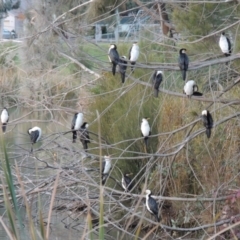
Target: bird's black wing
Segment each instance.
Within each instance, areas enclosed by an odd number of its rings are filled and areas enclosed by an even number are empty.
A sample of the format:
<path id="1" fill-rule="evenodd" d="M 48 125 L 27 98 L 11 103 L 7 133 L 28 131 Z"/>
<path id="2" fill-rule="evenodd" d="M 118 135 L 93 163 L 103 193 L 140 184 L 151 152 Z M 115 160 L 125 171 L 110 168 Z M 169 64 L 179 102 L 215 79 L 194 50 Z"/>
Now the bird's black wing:
<path id="1" fill-rule="evenodd" d="M 121 73 L 124 72 L 126 72 L 127 66 L 127 61 L 126 61 L 123 59 L 119 58 L 119 69 Z"/>
<path id="2" fill-rule="evenodd" d="M 148 202 L 151 210 L 155 215 L 158 215 L 158 206 L 156 200 L 151 197 L 151 199 L 150 197 L 148 201 L 150 202 Z"/>
<path id="3" fill-rule="evenodd" d="M 127 177 L 129 176 L 124 176 L 124 180 L 126 184 L 127 187 L 131 182 L 131 178 Z"/>
<path id="4" fill-rule="evenodd" d="M 108 174 L 103 174 L 102 177 L 102 185 L 104 185 L 108 177 Z"/>
<path id="5" fill-rule="evenodd" d="M 228 45 L 229 53 L 231 53 L 231 43 L 228 37 L 226 37 Z"/>
<path id="6" fill-rule="evenodd" d="M 154 88 L 157 89 L 159 89 L 159 87 L 162 81 L 162 74 L 158 74 L 155 78 Z"/>
<path id="7" fill-rule="evenodd" d="M 85 127 L 85 129 L 81 129 L 80 132 L 80 140 L 83 145 L 84 150 L 85 149 L 88 149 L 88 145 L 86 144 L 90 143 L 90 140 L 88 131 Z"/>
<path id="8" fill-rule="evenodd" d="M 129 61 L 131 57 L 131 54 L 132 46 L 129 51 Z"/>
<path id="9" fill-rule="evenodd" d="M 31 142 L 34 143 L 35 143 L 37 139 L 39 136 L 39 131 L 35 130 L 37 131 L 32 131 L 30 135 Z"/>
<path id="10" fill-rule="evenodd" d="M 158 97 L 159 87 L 162 81 L 162 74 L 157 74 L 157 72 L 156 70 L 152 77 L 152 81 L 154 90 L 154 96 L 157 97 Z"/>
<path id="11" fill-rule="evenodd" d="M 127 190 L 130 191 L 133 187 L 134 185 L 131 178 L 127 176 L 124 176 L 124 178 L 126 185 Z"/>
<path id="12" fill-rule="evenodd" d="M 80 135 L 81 133 L 80 138 L 81 141 L 87 141 L 85 142 L 90 143 L 90 139 L 88 130 L 85 128 L 83 129 L 82 127 L 80 130 Z"/>
<path id="13" fill-rule="evenodd" d="M 207 116 L 209 128 L 212 128 L 213 126 L 213 122 L 214 122 L 211 114 L 209 112 Z"/>
<path id="14" fill-rule="evenodd" d="M 195 91 L 195 93 L 194 91 L 192 95 L 195 96 L 202 96 L 203 94 L 199 92 Z"/>
<path id="15" fill-rule="evenodd" d="M 184 70 L 186 70 L 187 72 L 189 63 L 189 59 L 187 55 L 187 54 L 184 54 Z"/>
<path id="16" fill-rule="evenodd" d="M 182 70 L 184 70 L 184 58 L 183 54 L 180 54 L 179 59 L 178 57 L 179 68 Z"/>
<path id="17" fill-rule="evenodd" d="M 202 115 L 202 120 L 204 127 L 208 128 L 206 127 L 208 127 L 208 120 L 206 115 Z"/>
<path id="18" fill-rule="evenodd" d="M 156 70 L 152 76 L 152 80 L 153 86 L 155 84 L 157 72 Z"/>
<path id="19" fill-rule="evenodd" d="M 123 60 L 124 59 L 119 59 L 119 71 L 121 75 L 121 79 L 123 84 L 125 81 L 125 75 L 127 68 L 127 61 Z"/>
<path id="20" fill-rule="evenodd" d="M 178 60 L 179 62 L 179 66 L 181 70 L 185 70 L 186 71 L 188 70 L 189 60 L 188 56 L 186 54 L 182 53 L 181 53 Z"/>
<path id="21" fill-rule="evenodd" d="M 104 161 L 102 161 L 102 172 L 103 174 L 106 162 Z"/>
<path id="22" fill-rule="evenodd" d="M 111 62 L 117 65 L 119 61 L 119 55 L 116 49 L 111 49 L 109 53 L 109 56 L 111 60 Z"/>

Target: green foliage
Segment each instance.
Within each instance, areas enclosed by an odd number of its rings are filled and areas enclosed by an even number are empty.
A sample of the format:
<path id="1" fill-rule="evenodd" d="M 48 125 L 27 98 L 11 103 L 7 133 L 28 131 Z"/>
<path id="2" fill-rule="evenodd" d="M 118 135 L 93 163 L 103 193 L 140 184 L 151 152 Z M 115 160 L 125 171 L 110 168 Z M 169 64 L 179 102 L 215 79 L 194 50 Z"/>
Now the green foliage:
<path id="1" fill-rule="evenodd" d="M 6 149 L 4 138 L 1 139 L 4 155 L 5 155 L 5 162 L 2 158 L 2 165 L 7 186 L 8 186 L 10 197 L 11 195 L 11 201 L 9 201 L 8 195 L 5 188 L 4 195 L 4 199 L 5 205 L 7 212 L 8 217 L 10 222 L 11 229 L 13 234 L 16 239 L 19 239 L 19 233 L 16 225 L 15 216 L 16 214 L 20 228 L 21 231 L 23 227 L 23 225 L 22 220 L 17 202 L 15 187 L 13 183 L 13 176 L 11 172 L 11 169 L 8 156 Z M 13 212 L 12 208 L 11 204 L 9 204 L 9 202 L 12 202 L 14 210 Z"/>
<path id="2" fill-rule="evenodd" d="M 110 144 L 115 144 L 115 150 L 112 150 L 111 154 L 116 153 L 122 156 L 136 156 L 135 152 L 144 152 L 143 143 L 143 139 L 141 138 L 140 125 L 142 117 L 153 116 L 156 112 L 157 101 L 151 96 L 149 96 L 151 90 L 136 84 L 133 88 L 128 83 L 122 86 L 120 76 L 112 77 L 111 73 L 107 73 L 100 82 L 98 87 L 100 94 L 95 96 L 95 102 L 91 105 L 91 109 L 97 109 L 101 116 L 101 127 L 102 135 L 107 139 Z M 136 170 L 136 161 L 133 165 L 134 161 L 122 162 L 120 166 L 124 166 L 126 170 Z M 157 140 L 155 136 L 149 140 L 149 151 L 154 152 L 156 148 Z M 156 133 L 156 123 L 152 124 L 153 119 L 157 123 L 157 117 L 150 120 L 150 125 L 152 125 L 152 134 Z M 142 96 L 145 95 L 147 99 L 143 103 Z M 93 128 L 96 132 L 98 126 L 94 125 Z M 125 151 L 132 151 L 132 153 L 128 153 Z"/>
<path id="3" fill-rule="evenodd" d="M 94 22 L 103 18 L 103 16 L 105 17 L 115 13 L 116 8 L 118 8 L 120 12 L 121 10 L 121 9 L 125 8 L 124 6 L 125 4 L 120 0 L 96 0 L 91 3 L 88 10 L 88 18 L 90 22 Z M 108 22 L 112 21 L 108 18 L 107 21 Z"/>
<path id="4" fill-rule="evenodd" d="M 236 8 L 232 8 L 228 7 L 224 4 L 220 4 L 216 5 L 215 3 L 200 3 L 196 4 L 194 3 L 190 3 L 182 7 L 175 7 L 173 11 L 173 15 L 172 15 L 174 23 L 179 31 L 180 31 L 182 36 L 187 36 L 188 40 L 194 40 L 202 36 L 205 36 L 211 33 L 215 29 L 219 29 L 219 26 L 223 26 L 226 21 L 227 17 L 229 21 L 233 20 L 234 15 L 237 14 Z M 228 17 L 231 16 L 231 19 Z"/>

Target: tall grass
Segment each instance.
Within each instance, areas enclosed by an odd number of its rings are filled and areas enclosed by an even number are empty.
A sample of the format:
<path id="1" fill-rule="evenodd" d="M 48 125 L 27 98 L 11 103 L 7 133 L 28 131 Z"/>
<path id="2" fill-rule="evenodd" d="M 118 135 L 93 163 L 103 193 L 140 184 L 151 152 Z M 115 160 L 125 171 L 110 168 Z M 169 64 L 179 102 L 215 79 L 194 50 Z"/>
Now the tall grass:
<path id="1" fill-rule="evenodd" d="M 2 159 L 2 165 L 5 179 L 1 179 L 1 180 L 3 184 L 4 200 L 8 218 L 9 220 L 11 231 L 15 239 L 19 239 L 19 233 L 18 229 L 18 225 L 21 233 L 23 230 L 23 224 L 16 197 L 16 192 L 15 187 L 13 183 L 13 176 L 11 171 L 11 167 L 9 161 L 8 155 L 6 150 L 5 141 L 3 135 L 1 137 L 1 144 L 5 159 Z M 8 191 L 7 191 L 5 186 L 5 182 L 6 180 L 6 184 Z M 17 217 L 17 222 L 15 221 L 15 217 Z M 13 206 L 13 211 L 12 208 L 12 204 Z M 9 196 L 10 193 L 10 198 Z"/>
<path id="2" fill-rule="evenodd" d="M 121 158 L 115 162 L 122 172 L 133 172 L 138 182 L 137 192 L 143 188 L 145 179 L 149 188 L 157 195 L 178 196 L 192 196 L 206 195 L 220 188 L 225 194 L 227 189 L 239 185 L 239 179 L 234 177 L 238 175 L 237 170 L 240 166 L 237 160 L 239 127 L 238 119 L 232 119 L 214 128 L 210 139 L 207 138 L 204 132 L 187 143 L 182 150 L 173 155 L 162 157 L 154 156 L 152 159 L 149 155 L 143 160 L 144 153 L 140 130 L 141 117 L 150 117 L 152 136 L 149 141 L 148 153 L 152 154 L 173 153 L 176 146 L 193 133 L 203 129 L 200 116 L 203 109 L 208 108 L 208 104 L 203 102 L 179 98 L 160 93 L 158 98 L 153 98 L 152 89 L 142 85 L 134 83 L 127 78 L 125 85 L 121 83 L 119 75 L 114 76 L 110 73 L 104 73 L 103 77 L 96 87 L 95 100 L 90 107 L 90 111 L 98 110 L 101 117 L 101 134 L 111 144 L 107 149 Z M 200 221 L 211 223 L 212 211 L 206 212 L 204 205 L 184 204 L 177 202 L 172 202 L 173 210 L 172 216 L 180 226 L 192 226 L 197 223 L 187 214 L 192 213 L 200 213 L 196 218 Z M 178 51 L 173 51 L 167 54 L 167 49 L 163 47 L 140 43 L 141 54 L 140 62 L 176 62 L 178 55 Z M 216 93 L 211 90 L 202 88 L 204 84 L 209 84 L 209 76 L 219 70 L 217 66 L 189 72 L 189 79 L 194 79 L 200 87 L 200 91 L 204 90 L 204 96 L 214 97 Z M 181 93 L 184 84 L 179 73 L 166 72 L 161 87 Z M 234 109 L 217 103 L 210 107 L 215 123 L 238 110 L 238 106 Z M 150 83 L 152 74 L 151 70 L 136 69 L 132 77 Z M 226 98 L 238 98 L 239 86 L 225 94 Z M 119 52 L 126 52 L 127 46 L 119 43 Z M 119 180 L 119 173 L 116 167 L 111 174 Z M 97 132 L 98 126 L 95 122 L 90 128 Z M 196 55 L 196 48 L 190 48 L 191 56 Z M 169 217 L 163 216 L 163 221 L 169 221 Z M 159 55 L 157 51 L 161 52 L 165 50 L 166 54 Z M 92 115 L 91 121 L 95 121 L 97 117 Z M 221 203 L 215 208 L 220 209 Z M 198 60 L 194 56 L 191 60 Z M 133 161 L 130 157 L 136 157 Z M 224 82 L 223 87 L 228 85 Z M 174 212 L 179 214 L 174 216 Z"/>

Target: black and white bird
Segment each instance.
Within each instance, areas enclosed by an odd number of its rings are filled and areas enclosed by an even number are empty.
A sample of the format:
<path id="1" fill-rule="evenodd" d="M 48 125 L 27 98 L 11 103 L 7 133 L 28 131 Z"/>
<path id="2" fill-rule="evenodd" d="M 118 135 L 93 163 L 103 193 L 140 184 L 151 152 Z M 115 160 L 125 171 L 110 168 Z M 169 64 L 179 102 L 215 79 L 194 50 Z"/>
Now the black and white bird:
<path id="1" fill-rule="evenodd" d="M 158 223 L 159 221 L 160 223 L 160 219 L 158 215 L 158 206 L 156 200 L 150 196 L 152 195 L 151 190 L 146 190 L 146 206 L 149 212 L 154 215 Z"/>
<path id="2" fill-rule="evenodd" d="M 182 77 L 185 82 L 186 78 L 186 73 L 188 69 L 189 61 L 189 59 L 186 53 L 187 50 L 185 48 L 181 48 L 183 49 L 180 49 L 179 53 L 179 57 L 178 61 L 179 63 L 179 67 L 182 72 Z"/>
<path id="3" fill-rule="evenodd" d="M 132 189 L 134 185 L 131 178 L 129 176 L 133 174 L 131 173 L 127 173 L 123 175 L 121 183 L 122 183 L 122 186 L 125 191 L 131 191 L 131 189 Z"/>
<path id="4" fill-rule="evenodd" d="M 119 71 L 121 75 L 121 79 L 123 84 L 125 81 L 125 76 L 127 68 L 127 61 L 124 59 L 127 59 L 126 56 L 122 56 L 119 60 Z"/>
<path id="5" fill-rule="evenodd" d="M 202 118 L 203 124 L 206 129 L 206 134 L 209 139 L 211 135 L 211 130 L 213 126 L 213 120 L 212 116 L 208 110 L 203 110 L 202 113 Z"/>
<path id="6" fill-rule="evenodd" d="M 115 44 L 111 44 L 108 52 L 108 56 L 109 60 L 112 64 L 112 74 L 115 75 L 116 71 L 116 66 L 118 65 L 119 61 L 119 55 L 117 50 L 117 46 Z"/>
<path id="7" fill-rule="evenodd" d="M 142 121 L 141 126 L 141 130 L 142 136 L 144 137 L 144 141 L 146 148 L 148 144 L 148 139 L 151 134 L 150 127 L 149 123 L 148 122 L 149 118 L 143 118 Z"/>
<path id="8" fill-rule="evenodd" d="M 1 113 L 1 116 L 2 130 L 4 134 L 6 132 L 7 124 L 9 120 L 9 115 L 7 110 L 6 107 L 4 107 Z"/>
<path id="9" fill-rule="evenodd" d="M 135 44 L 134 42 L 129 52 L 129 59 L 131 63 L 132 66 L 131 67 L 132 72 L 134 69 L 134 65 L 135 65 L 137 60 L 139 56 L 139 47 L 137 43 L 136 41 Z"/>
<path id="10" fill-rule="evenodd" d="M 159 89 L 159 87 L 163 79 L 163 72 L 161 71 L 157 71 L 157 69 L 153 75 L 152 80 L 154 91 L 154 97 L 158 97 Z"/>
<path id="11" fill-rule="evenodd" d="M 183 92 L 190 98 L 192 95 L 197 96 L 202 96 L 203 94 L 199 92 L 198 91 L 198 87 L 194 80 L 190 80 L 186 82 L 184 86 Z"/>
<path id="12" fill-rule="evenodd" d="M 88 129 L 89 126 L 87 122 L 84 122 L 81 127 L 80 130 L 80 140 L 82 144 L 84 149 L 87 150 L 88 148 L 88 143 L 90 143 L 90 139 Z"/>
<path id="13" fill-rule="evenodd" d="M 31 144 L 32 142 L 31 153 L 33 150 L 33 144 L 39 141 L 41 137 L 42 133 L 42 132 L 41 128 L 40 128 L 36 126 L 28 130 L 28 134 L 30 135 Z"/>
<path id="14" fill-rule="evenodd" d="M 106 181 L 111 168 L 111 160 L 110 156 L 104 156 L 104 161 L 102 163 L 102 185 L 104 185 Z"/>
<path id="15" fill-rule="evenodd" d="M 72 121 L 71 127 L 73 135 L 73 143 L 75 143 L 77 138 L 77 130 L 78 132 L 83 124 L 83 113 L 75 113 L 73 118 Z"/>
<path id="16" fill-rule="evenodd" d="M 225 32 L 222 32 L 222 33 L 219 40 L 219 46 L 221 50 L 224 54 L 226 56 L 230 56 L 231 54 L 231 43 L 228 37 L 225 36 Z"/>

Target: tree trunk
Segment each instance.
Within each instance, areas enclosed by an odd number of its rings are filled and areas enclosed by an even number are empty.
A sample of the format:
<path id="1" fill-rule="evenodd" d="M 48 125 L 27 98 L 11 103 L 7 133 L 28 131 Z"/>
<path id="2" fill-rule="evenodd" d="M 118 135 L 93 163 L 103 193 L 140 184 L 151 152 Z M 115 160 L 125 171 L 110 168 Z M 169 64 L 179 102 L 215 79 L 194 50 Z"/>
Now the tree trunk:
<path id="1" fill-rule="evenodd" d="M 168 15 L 166 11 L 166 8 L 165 3 L 158 3 L 158 10 L 160 17 L 161 26 L 163 34 L 170 37 L 171 38 L 173 37 L 172 30 L 174 29 L 172 25 L 169 20 Z"/>

